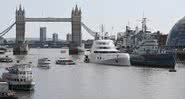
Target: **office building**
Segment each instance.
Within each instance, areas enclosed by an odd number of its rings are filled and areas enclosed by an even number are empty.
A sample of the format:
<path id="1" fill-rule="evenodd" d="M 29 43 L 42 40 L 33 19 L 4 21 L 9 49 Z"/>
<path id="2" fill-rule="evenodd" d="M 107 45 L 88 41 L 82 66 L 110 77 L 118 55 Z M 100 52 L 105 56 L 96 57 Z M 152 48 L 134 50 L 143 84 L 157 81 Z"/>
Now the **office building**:
<path id="1" fill-rule="evenodd" d="M 66 40 L 70 42 L 71 40 L 72 42 L 72 34 L 68 33 L 66 36 Z"/>
<path id="2" fill-rule="evenodd" d="M 53 33 L 53 41 L 56 42 L 58 41 L 58 34 L 57 33 Z"/>
<path id="3" fill-rule="evenodd" d="M 47 33 L 46 27 L 40 27 L 40 42 L 46 42 L 47 37 L 46 36 L 46 31 Z"/>

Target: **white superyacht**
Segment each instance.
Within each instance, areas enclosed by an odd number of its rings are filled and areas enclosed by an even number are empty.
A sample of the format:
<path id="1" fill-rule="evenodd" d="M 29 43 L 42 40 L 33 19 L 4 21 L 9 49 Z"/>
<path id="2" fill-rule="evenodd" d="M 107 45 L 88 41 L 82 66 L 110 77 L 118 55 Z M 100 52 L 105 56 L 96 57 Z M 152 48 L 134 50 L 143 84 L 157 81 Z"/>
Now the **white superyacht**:
<path id="1" fill-rule="evenodd" d="M 100 64 L 111 65 L 122 66 L 126 66 L 130 65 L 130 57 L 128 53 L 120 53 L 116 48 L 113 41 L 109 39 L 100 39 L 98 40 L 94 40 L 90 54 L 85 56 L 85 62 L 95 63 Z"/>

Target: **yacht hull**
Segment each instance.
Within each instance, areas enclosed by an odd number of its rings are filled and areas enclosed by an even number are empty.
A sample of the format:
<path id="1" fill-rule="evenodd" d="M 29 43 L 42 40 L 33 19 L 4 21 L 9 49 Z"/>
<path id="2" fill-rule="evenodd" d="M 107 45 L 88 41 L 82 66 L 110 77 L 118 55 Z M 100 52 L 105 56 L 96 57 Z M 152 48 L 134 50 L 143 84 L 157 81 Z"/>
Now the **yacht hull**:
<path id="1" fill-rule="evenodd" d="M 116 53 L 118 54 L 103 54 L 95 55 L 91 55 L 89 60 L 91 60 L 88 62 L 92 63 L 101 64 L 107 65 L 122 66 L 129 66 L 130 64 L 130 58 L 129 54 L 125 53 L 118 53 L 120 54 Z"/>

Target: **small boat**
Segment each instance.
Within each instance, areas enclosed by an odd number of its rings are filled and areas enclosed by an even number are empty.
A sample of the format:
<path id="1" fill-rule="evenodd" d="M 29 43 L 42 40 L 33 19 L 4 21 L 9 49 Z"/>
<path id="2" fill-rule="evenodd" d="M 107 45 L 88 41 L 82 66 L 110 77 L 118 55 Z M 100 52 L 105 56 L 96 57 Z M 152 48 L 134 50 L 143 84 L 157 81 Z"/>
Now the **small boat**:
<path id="1" fill-rule="evenodd" d="M 56 64 L 63 65 L 75 65 L 76 64 L 73 60 L 64 58 L 59 58 L 61 59 L 56 60 Z"/>
<path id="2" fill-rule="evenodd" d="M 30 91 L 34 90 L 35 82 L 33 82 L 32 68 L 31 63 L 20 63 L 18 60 L 16 64 L 15 64 L 11 67 L 6 68 L 7 71 L 9 71 L 2 74 L 2 79 L 7 82 L 8 82 L 9 86 L 9 90 L 15 90 L 26 91 Z"/>
<path id="3" fill-rule="evenodd" d="M 50 60 L 47 58 L 42 58 L 38 60 L 38 67 L 43 68 L 49 69 L 50 67 Z"/>
<path id="4" fill-rule="evenodd" d="M 7 82 L 0 81 L 0 99 L 18 99 L 18 97 L 17 97 L 15 92 L 14 91 L 10 91 L 8 87 L 9 87 Z"/>
<path id="5" fill-rule="evenodd" d="M 13 59 L 7 56 L 3 57 L 0 57 L 0 62 L 10 63 L 13 62 Z"/>

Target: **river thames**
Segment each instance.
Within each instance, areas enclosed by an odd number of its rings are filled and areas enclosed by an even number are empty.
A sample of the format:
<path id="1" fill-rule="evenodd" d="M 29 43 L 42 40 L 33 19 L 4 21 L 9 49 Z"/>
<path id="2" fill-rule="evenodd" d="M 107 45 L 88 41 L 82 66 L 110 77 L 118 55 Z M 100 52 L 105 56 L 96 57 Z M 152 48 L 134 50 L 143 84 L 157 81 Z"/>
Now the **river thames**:
<path id="1" fill-rule="evenodd" d="M 176 67 L 177 72 L 169 72 L 168 69 L 152 68 L 129 66 L 122 67 L 116 66 L 96 65 L 98 64 L 84 63 L 83 60 L 83 55 L 75 56 L 69 56 L 68 54 L 64 54 L 60 53 L 61 49 L 31 49 L 28 55 L 24 56 L 13 56 L 11 51 L 5 54 L 17 60 L 21 60 L 27 62 L 32 62 L 33 66 L 33 72 L 34 80 L 36 84 L 34 92 L 16 92 L 20 99 L 184 99 L 185 95 L 185 66 L 182 64 L 177 64 Z M 47 57 L 51 60 L 52 64 L 51 65 L 51 69 L 45 70 L 47 69 L 36 68 L 38 59 L 43 57 Z M 73 59 L 78 64 L 76 65 L 67 66 L 63 65 L 55 65 L 55 60 L 61 57 L 69 57 Z M 4 68 L 13 64 L 14 63 L 8 64 L 0 63 L 0 75 L 5 71 Z"/>

